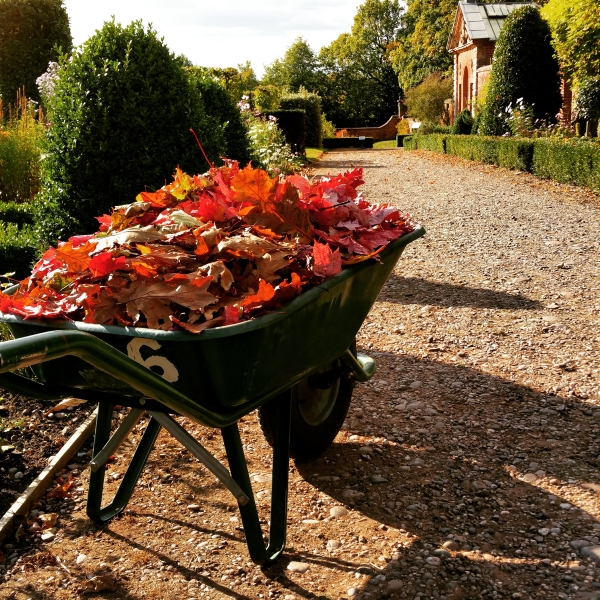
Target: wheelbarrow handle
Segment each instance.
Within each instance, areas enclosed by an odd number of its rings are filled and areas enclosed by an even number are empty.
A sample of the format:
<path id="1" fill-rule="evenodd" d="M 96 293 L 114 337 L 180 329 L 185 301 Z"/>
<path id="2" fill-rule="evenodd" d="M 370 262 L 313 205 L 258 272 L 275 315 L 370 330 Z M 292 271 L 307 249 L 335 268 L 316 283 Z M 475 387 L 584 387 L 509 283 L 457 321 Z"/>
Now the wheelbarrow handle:
<path id="1" fill-rule="evenodd" d="M 231 416 L 213 412 L 195 402 L 180 392 L 156 373 L 131 359 L 105 342 L 86 332 L 54 330 L 0 343 L 0 374 L 71 355 L 79 358 L 134 388 L 146 396 L 160 402 L 172 410 L 210 427 L 220 428 L 231 423 Z"/>

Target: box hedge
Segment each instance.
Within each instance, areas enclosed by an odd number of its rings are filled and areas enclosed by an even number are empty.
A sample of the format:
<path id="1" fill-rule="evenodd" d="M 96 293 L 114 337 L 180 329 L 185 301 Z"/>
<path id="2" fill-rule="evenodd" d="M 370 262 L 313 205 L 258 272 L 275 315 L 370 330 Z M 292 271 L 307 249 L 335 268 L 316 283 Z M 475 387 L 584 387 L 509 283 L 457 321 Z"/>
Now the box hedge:
<path id="1" fill-rule="evenodd" d="M 322 126 L 322 118 L 321 97 L 317 94 L 301 89 L 298 93 L 285 95 L 281 100 L 279 110 L 302 109 L 306 114 L 306 146 L 312 148 L 319 148 L 323 147 Z"/>
<path id="2" fill-rule="evenodd" d="M 502 138 L 473 135 L 449 135 L 445 136 L 433 134 L 409 136 L 404 139 L 404 148 L 408 150 L 420 149 L 446 153 L 470 160 L 491 164 L 510 169 L 531 172 L 538 177 L 587 187 L 595 191 L 600 191 L 600 143 L 579 138 L 570 140 L 546 138 L 531 139 L 517 138 Z"/>
<path id="3" fill-rule="evenodd" d="M 31 228 L 27 224 L 21 228 L 16 224 L 0 222 L 0 275 L 10 272 L 15 272 L 14 277 L 20 279 L 27 277 L 31 273 L 31 268 L 38 256 L 38 245 L 34 234 Z"/>
<path id="4" fill-rule="evenodd" d="M 32 205 L 12 202 L 8 202 L 4 203 L 0 203 L 0 225 L 8 223 L 16 224 L 20 228 L 26 225 L 32 225 L 34 221 L 31 206 Z"/>
<path id="5" fill-rule="evenodd" d="M 277 118 L 277 124 L 284 134 L 286 141 L 290 146 L 293 152 L 298 153 L 304 153 L 306 146 L 306 111 L 303 109 L 289 109 L 285 110 L 277 110 L 269 111 L 268 115 Z"/>

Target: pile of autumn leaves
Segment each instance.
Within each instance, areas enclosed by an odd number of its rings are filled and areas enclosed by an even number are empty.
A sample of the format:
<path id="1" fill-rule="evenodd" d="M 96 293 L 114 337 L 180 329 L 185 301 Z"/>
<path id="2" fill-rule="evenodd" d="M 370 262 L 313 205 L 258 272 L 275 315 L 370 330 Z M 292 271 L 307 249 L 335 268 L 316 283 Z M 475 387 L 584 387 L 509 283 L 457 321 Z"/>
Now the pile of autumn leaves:
<path id="1" fill-rule="evenodd" d="M 225 165 L 193 178 L 177 168 L 173 183 L 155 192 L 142 192 L 132 204 L 116 207 L 111 214 L 99 217 L 100 229 L 95 235 L 76 236 L 47 250 L 14 295 L 0 294 L 0 312 L 31 318 L 63 318 L 101 324 L 143 327 L 166 330 L 181 329 L 196 333 L 215 326 L 230 325 L 280 307 L 307 289 L 340 272 L 343 267 L 377 255 L 389 242 L 415 229 L 410 217 L 387 205 L 369 205 L 356 190 L 363 182 L 361 169 L 333 177 L 311 180 L 299 175 L 271 179 L 265 171 L 249 166 L 241 170 L 236 162 L 228 161 Z"/>

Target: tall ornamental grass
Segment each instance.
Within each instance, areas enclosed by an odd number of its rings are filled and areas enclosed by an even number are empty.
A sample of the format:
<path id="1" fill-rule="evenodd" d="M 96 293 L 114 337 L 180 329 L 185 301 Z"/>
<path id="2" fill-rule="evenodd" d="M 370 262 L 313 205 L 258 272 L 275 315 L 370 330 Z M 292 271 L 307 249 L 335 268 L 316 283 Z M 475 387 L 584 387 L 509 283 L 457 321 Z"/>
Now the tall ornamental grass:
<path id="1" fill-rule="evenodd" d="M 0 203 L 12 202 L 21 203 L 28 202 L 36 195 L 40 188 L 40 166 L 41 154 L 40 147 L 43 136 L 43 118 L 38 121 L 38 117 L 35 103 L 31 102 L 24 95 L 19 94 L 15 105 L 3 104 L 0 97 Z"/>

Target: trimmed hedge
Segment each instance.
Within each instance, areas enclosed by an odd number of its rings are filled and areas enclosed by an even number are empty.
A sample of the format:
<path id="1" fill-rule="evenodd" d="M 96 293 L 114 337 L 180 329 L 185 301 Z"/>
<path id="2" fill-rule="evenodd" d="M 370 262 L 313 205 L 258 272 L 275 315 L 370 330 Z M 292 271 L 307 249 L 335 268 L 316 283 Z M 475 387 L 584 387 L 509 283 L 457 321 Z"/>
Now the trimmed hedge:
<path id="1" fill-rule="evenodd" d="M 20 279 L 27 277 L 31 273 L 31 269 L 38 256 L 38 246 L 35 235 L 29 226 L 24 226 L 21 230 L 15 223 L 4 223 L 0 222 L 0 274 L 7 272 L 15 272 L 14 277 Z"/>
<path id="2" fill-rule="evenodd" d="M 409 150 L 416 150 L 418 145 L 417 136 L 415 135 L 409 135 L 404 137 L 403 141 L 403 145 L 404 149 Z"/>
<path id="3" fill-rule="evenodd" d="M 285 137 L 286 141 L 290 146 L 293 152 L 298 153 L 304 153 L 306 148 L 306 111 L 303 109 L 290 109 L 286 110 L 277 110 L 269 111 L 268 115 L 276 118 L 278 127 L 281 129 Z"/>
<path id="4" fill-rule="evenodd" d="M 322 116 L 321 97 L 317 94 L 301 89 L 298 93 L 285 95 L 281 100 L 279 110 L 302 109 L 306 112 L 306 146 L 312 148 L 319 148 L 323 147 Z"/>
<path id="5" fill-rule="evenodd" d="M 12 202 L 8 202 L 6 203 L 0 203 L 0 225 L 8 223 L 16 224 L 20 228 L 26 225 L 32 225 L 34 222 L 34 218 L 32 212 L 31 205 Z"/>
<path id="6" fill-rule="evenodd" d="M 403 147 L 403 143 L 405 138 L 410 136 L 410 134 L 397 134 L 396 139 L 398 149 Z"/>
<path id="7" fill-rule="evenodd" d="M 595 191 L 600 191 L 600 143 L 583 139 L 563 140 L 544 138 L 533 139 L 488 137 L 472 135 L 465 136 L 453 135 L 434 135 L 410 136 L 404 138 L 404 148 L 408 150 L 422 149 L 445 153 L 470 160 L 491 164 L 510 169 L 530 172 L 539 177 L 587 187 Z"/>
<path id="8" fill-rule="evenodd" d="M 446 153 L 446 140 L 448 136 L 443 134 L 429 134 L 431 135 L 416 136 L 418 141 L 418 149 L 429 150 L 442 153 Z"/>

